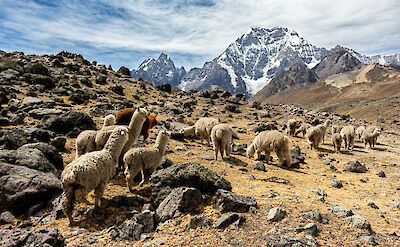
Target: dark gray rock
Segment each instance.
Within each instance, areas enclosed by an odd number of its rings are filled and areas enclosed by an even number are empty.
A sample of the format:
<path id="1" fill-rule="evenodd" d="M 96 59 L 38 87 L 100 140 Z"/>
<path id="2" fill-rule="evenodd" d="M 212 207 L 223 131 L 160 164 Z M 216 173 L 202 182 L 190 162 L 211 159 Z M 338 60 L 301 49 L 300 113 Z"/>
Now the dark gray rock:
<path id="1" fill-rule="evenodd" d="M 186 230 L 191 229 L 199 228 L 208 227 L 211 225 L 211 221 L 210 220 L 207 216 L 203 215 L 193 215 L 190 220 L 185 227 Z"/>
<path id="2" fill-rule="evenodd" d="M 229 181 L 220 176 L 216 173 L 196 163 L 188 163 L 182 164 L 173 165 L 165 169 L 162 169 L 153 173 L 150 180 L 152 191 L 152 204 L 158 206 L 161 201 L 165 199 L 174 188 L 181 187 L 192 187 L 198 189 L 201 193 L 208 194 L 214 194 L 218 189 L 222 189 L 230 191 L 232 187 Z"/>
<path id="3" fill-rule="evenodd" d="M 281 221 L 286 215 L 286 211 L 284 209 L 278 208 L 277 207 L 275 208 L 270 209 L 268 215 L 267 214 L 267 219 L 270 221 Z"/>
<path id="4" fill-rule="evenodd" d="M 57 169 L 46 157 L 40 150 L 36 149 L 30 149 L 26 148 L 22 150 L 0 150 L 0 162 L 2 162 L 14 165 L 27 167 L 33 169 L 44 172 L 49 172 L 56 173 Z"/>
<path id="5" fill-rule="evenodd" d="M 52 173 L 46 173 L 21 166 L 12 165 L 0 162 L 0 201 L 2 202 L 0 205 L 0 212 L 8 210 L 17 215 L 26 213 L 29 208 L 35 205 L 41 205 L 45 206 L 50 200 L 63 192 L 60 180 Z"/>
<path id="6" fill-rule="evenodd" d="M 367 168 L 366 167 L 364 163 L 363 165 L 360 161 L 354 160 L 356 161 L 351 161 L 347 163 L 344 169 L 344 171 L 352 172 L 357 173 L 363 173 L 367 172 Z"/>
<path id="7" fill-rule="evenodd" d="M 39 143 L 34 143 L 26 144 L 20 147 L 17 151 L 23 152 L 25 151 L 29 152 L 29 149 L 36 149 L 42 152 L 47 159 L 58 169 L 61 170 L 64 168 L 63 161 L 62 157 L 57 148 L 49 144 L 41 142 L 37 142 Z"/>
<path id="8" fill-rule="evenodd" d="M 304 232 L 310 234 L 312 236 L 317 236 L 318 234 L 318 228 L 316 224 L 314 223 L 309 223 L 304 226 L 296 228 L 296 232 Z"/>
<path id="9" fill-rule="evenodd" d="M 228 213 L 222 214 L 220 218 L 218 218 L 214 226 L 214 227 L 219 229 L 223 229 L 233 224 L 237 227 L 239 227 L 245 222 L 246 218 L 240 214 L 239 213 L 235 213 L 230 212 Z"/>
<path id="10" fill-rule="evenodd" d="M 252 165 L 251 165 L 253 169 L 259 170 L 262 171 L 266 171 L 266 168 L 263 162 L 259 161 L 254 162 Z"/>
<path id="11" fill-rule="evenodd" d="M 373 236 L 362 236 L 358 239 L 361 240 L 362 244 L 365 244 L 374 246 L 378 245 L 378 243 L 375 237 Z"/>
<path id="12" fill-rule="evenodd" d="M 237 212 L 248 212 L 250 208 L 251 207 L 255 207 L 257 206 L 257 202 L 255 198 L 248 196 L 241 195 L 237 195 L 232 192 L 220 189 L 216 193 L 213 199 L 213 203 L 217 209 L 221 212 L 230 212 L 228 211 Z"/>
<path id="13" fill-rule="evenodd" d="M 337 206 L 336 206 L 332 208 L 331 211 L 333 213 L 337 216 L 340 217 L 345 217 L 352 216 L 353 214 L 352 210 L 347 209 L 343 207 Z"/>
<path id="14" fill-rule="evenodd" d="M 16 219 L 14 215 L 9 211 L 6 211 L 0 214 L 0 224 L 9 224 L 13 223 Z"/>
<path id="15" fill-rule="evenodd" d="M 50 140 L 50 145 L 54 146 L 55 147 L 60 151 L 64 151 L 65 149 L 65 145 L 67 140 L 66 139 L 64 136 L 56 136 L 56 137 Z"/>
<path id="16" fill-rule="evenodd" d="M 305 154 L 301 152 L 301 150 L 299 146 L 297 145 L 292 149 L 291 148 L 290 153 L 292 160 L 292 162 L 291 167 L 296 168 L 300 167 L 300 164 L 305 164 Z"/>
<path id="17" fill-rule="evenodd" d="M 342 181 L 334 179 L 333 180 L 329 180 L 328 182 L 332 187 L 337 188 L 342 188 L 343 186 Z"/>
<path id="18" fill-rule="evenodd" d="M 312 236 L 302 237 L 298 237 L 290 236 L 279 234 L 272 234 L 267 237 L 267 243 L 266 241 L 267 246 L 280 247 L 287 247 L 291 246 L 296 247 L 318 247 L 319 245 L 317 241 Z"/>
<path id="19" fill-rule="evenodd" d="M 139 240 L 141 235 L 144 231 L 144 227 L 142 224 L 138 223 L 136 218 L 135 218 L 128 220 L 124 221 L 118 229 L 119 230 L 116 234 L 120 239 L 131 240 Z"/>
<path id="20" fill-rule="evenodd" d="M 17 149 L 25 144 L 30 143 L 43 142 L 47 143 L 50 141 L 51 137 L 56 136 L 54 132 L 38 128 L 30 127 L 21 127 L 23 128 L 5 129 L 0 129 L 0 149 Z"/>
<path id="21" fill-rule="evenodd" d="M 357 215 L 354 215 L 347 218 L 349 222 L 351 227 L 353 227 L 357 228 L 370 230 L 371 228 L 371 227 L 370 223 L 361 217 Z"/>
<path id="22" fill-rule="evenodd" d="M 367 205 L 372 208 L 375 209 L 379 209 L 379 207 L 373 202 L 368 202 L 368 204 Z"/>
<path id="23" fill-rule="evenodd" d="M 46 129 L 59 133 L 64 134 L 68 134 L 72 137 L 76 137 L 78 134 L 84 130 L 92 129 L 96 129 L 96 125 L 91 117 L 85 113 L 81 112 L 76 112 L 73 111 L 56 116 L 52 116 L 43 118 L 42 121 L 43 122 L 42 126 Z"/>
<path id="24" fill-rule="evenodd" d="M 385 172 L 383 171 L 381 171 L 377 173 L 377 176 L 383 178 L 387 177 L 386 176 Z"/>
<path id="25" fill-rule="evenodd" d="M 185 213 L 194 212 L 198 209 L 198 207 L 202 202 L 202 195 L 198 189 L 194 188 L 184 187 L 180 187 L 172 190 L 170 194 L 161 202 L 156 211 L 157 216 L 160 221 L 163 222 L 167 220 L 181 215 Z"/>
<path id="26" fill-rule="evenodd" d="M 46 246 L 61 247 L 66 246 L 64 237 L 60 234 L 58 230 L 54 228 L 45 228 L 37 230 L 31 231 L 25 229 L 18 228 L 14 229 L 0 229 L 0 246 L 7 247 L 11 247 L 22 246 L 29 247 Z"/>

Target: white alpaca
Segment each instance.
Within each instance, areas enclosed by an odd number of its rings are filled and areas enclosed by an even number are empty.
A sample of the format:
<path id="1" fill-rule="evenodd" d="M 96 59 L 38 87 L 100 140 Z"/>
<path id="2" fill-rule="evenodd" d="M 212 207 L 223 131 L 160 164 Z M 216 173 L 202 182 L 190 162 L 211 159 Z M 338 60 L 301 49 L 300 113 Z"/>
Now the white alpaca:
<path id="1" fill-rule="evenodd" d="M 377 141 L 378 136 L 381 134 L 381 130 L 375 127 L 367 127 L 363 133 L 362 138 L 364 142 L 366 148 L 367 146 L 368 143 L 369 145 L 369 147 L 372 148 L 374 147 Z"/>
<path id="2" fill-rule="evenodd" d="M 334 133 L 332 136 L 332 142 L 334 149 L 336 153 L 339 153 L 341 148 L 342 142 L 343 140 L 340 134 L 338 133 Z"/>
<path id="3" fill-rule="evenodd" d="M 133 114 L 130 122 L 128 128 L 129 131 L 128 140 L 125 145 L 121 153 L 120 161 L 122 161 L 123 156 L 133 145 L 137 140 L 138 139 L 144 123 L 147 117 L 148 113 L 146 109 L 138 107 Z M 103 147 L 115 127 L 115 125 L 113 126 L 109 126 L 104 128 L 99 131 L 98 132 L 95 139 L 96 145 L 96 149 L 99 150 Z"/>
<path id="4" fill-rule="evenodd" d="M 195 125 L 187 127 L 181 129 L 179 132 L 179 133 L 183 134 L 184 137 L 194 136 L 195 134 L 195 129 L 196 129 Z"/>
<path id="5" fill-rule="evenodd" d="M 300 126 L 301 122 L 300 120 L 294 119 L 289 119 L 287 123 L 286 129 L 286 133 L 290 135 L 290 136 L 294 136 L 295 134 L 296 129 Z"/>
<path id="6" fill-rule="evenodd" d="M 162 129 L 158 134 L 155 142 L 154 147 L 150 148 L 151 147 L 132 148 L 126 152 L 123 158 L 125 166 L 125 170 L 124 172 L 126 180 L 127 186 L 131 191 L 135 176 L 141 171 L 142 180 L 139 185 L 141 187 L 145 180 L 144 174 L 144 170 L 149 170 L 150 173 L 153 173 L 160 164 L 164 156 L 167 144 L 168 144 L 170 133 Z"/>
<path id="7" fill-rule="evenodd" d="M 217 124 L 212 128 L 211 135 L 211 139 L 213 146 L 213 147 L 215 154 L 215 160 L 217 160 L 218 154 L 219 151 L 223 160 L 224 158 L 224 153 L 229 157 L 231 152 L 231 148 L 232 140 L 234 133 L 227 124 Z"/>
<path id="8" fill-rule="evenodd" d="M 76 158 L 86 153 L 91 152 L 96 150 L 96 146 L 95 139 L 97 134 L 97 130 L 85 130 L 80 133 L 76 139 L 75 145 L 76 151 Z M 115 116 L 111 114 L 105 117 L 103 123 L 103 127 L 101 128 L 104 128 L 108 126 L 115 125 Z"/>
<path id="9" fill-rule="evenodd" d="M 204 139 L 206 140 L 208 145 L 209 145 L 209 141 L 211 133 L 212 128 L 219 123 L 219 120 L 214 118 L 200 118 L 195 124 L 195 135 L 203 140 Z"/>
<path id="10" fill-rule="evenodd" d="M 258 160 L 261 152 L 265 151 L 265 158 L 267 162 L 269 161 L 271 152 L 273 151 L 277 154 L 279 161 L 278 165 L 282 165 L 286 162 L 289 167 L 291 166 L 291 156 L 289 152 L 289 141 L 288 137 L 281 133 L 277 131 L 273 130 L 274 131 L 263 131 L 258 134 L 250 145 L 247 150 L 247 157 L 252 158 L 256 152 Z"/>
<path id="11" fill-rule="evenodd" d="M 332 125 L 331 129 L 331 133 L 332 135 L 336 133 L 340 133 L 341 129 L 341 127 L 337 125 Z"/>
<path id="12" fill-rule="evenodd" d="M 307 123 L 302 123 L 299 128 L 295 131 L 294 136 L 296 136 L 301 133 L 303 134 L 303 138 L 304 138 L 307 131 L 311 126 L 312 128 L 311 124 Z"/>
<path id="13" fill-rule="evenodd" d="M 340 130 L 340 134 L 344 141 L 345 145 L 345 149 L 346 151 L 351 150 L 354 148 L 355 135 L 355 127 L 351 125 L 343 127 L 341 131 Z"/>
<path id="14" fill-rule="evenodd" d="M 358 137 L 359 140 L 363 140 L 362 139 L 363 134 L 366 129 L 364 126 L 359 126 L 356 130 L 355 132 L 357 137 Z"/>
<path id="15" fill-rule="evenodd" d="M 316 126 L 312 127 L 309 128 L 306 133 L 306 137 L 311 149 L 315 148 L 316 149 L 319 147 L 320 143 L 324 141 L 324 136 L 326 132 L 326 130 L 330 123 L 330 120 L 326 120 L 324 124 L 320 124 Z"/>
<path id="16" fill-rule="evenodd" d="M 121 126 L 114 129 L 103 150 L 90 152 L 83 155 L 73 161 L 67 166 L 64 169 L 61 175 L 61 179 L 65 195 L 65 200 L 63 204 L 65 213 L 68 218 L 71 225 L 74 224 L 72 213 L 75 201 L 86 201 L 86 196 L 91 190 L 95 190 L 95 208 L 100 207 L 100 201 L 103 195 L 106 186 L 109 180 L 115 175 L 116 167 L 121 152 L 128 138 L 128 128 Z"/>

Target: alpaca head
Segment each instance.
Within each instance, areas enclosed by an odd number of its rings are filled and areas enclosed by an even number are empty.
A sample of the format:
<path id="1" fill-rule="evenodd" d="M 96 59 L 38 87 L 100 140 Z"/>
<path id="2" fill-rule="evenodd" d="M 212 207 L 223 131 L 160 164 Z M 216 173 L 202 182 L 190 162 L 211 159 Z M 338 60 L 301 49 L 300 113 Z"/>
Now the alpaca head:
<path id="1" fill-rule="evenodd" d="M 252 158 L 254 156 L 255 150 L 254 146 L 252 145 L 250 145 L 247 150 L 246 153 L 246 155 L 248 158 Z"/>
<path id="2" fill-rule="evenodd" d="M 108 114 L 110 115 L 107 115 L 104 119 L 103 127 L 114 125 L 116 124 L 116 119 L 114 115 L 112 114 Z"/>
<path id="3" fill-rule="evenodd" d="M 326 127 L 330 126 L 331 122 L 331 120 L 327 119 L 324 123 L 325 128 Z"/>
<path id="4" fill-rule="evenodd" d="M 165 148 L 168 142 L 171 135 L 172 134 L 168 131 L 164 130 L 160 130 L 157 136 L 155 143 L 155 147 L 161 149 L 165 150 Z"/>

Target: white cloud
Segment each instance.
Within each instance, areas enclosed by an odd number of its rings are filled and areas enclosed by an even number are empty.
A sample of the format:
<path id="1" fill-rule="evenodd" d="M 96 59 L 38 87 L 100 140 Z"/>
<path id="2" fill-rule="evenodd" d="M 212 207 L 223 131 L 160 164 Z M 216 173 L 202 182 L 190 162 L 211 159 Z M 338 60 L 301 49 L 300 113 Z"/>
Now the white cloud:
<path id="1" fill-rule="evenodd" d="M 102 49 L 117 49 L 186 54 L 207 58 L 217 57 L 227 46 L 252 26 L 285 26 L 295 30 L 308 41 L 318 46 L 332 47 L 339 43 L 369 55 L 377 53 L 388 54 L 400 51 L 400 27 L 399 23 L 400 9 L 400 0 L 366 0 L 362 1 L 348 0 L 321 0 L 317 1 L 299 0 L 218 0 L 211 4 L 204 4 L 212 1 L 192 1 L 176 0 L 172 1 L 140 0 L 104 0 L 96 2 L 90 1 L 63 1 L 55 8 L 33 2 L 6 0 L 2 11 L 6 16 L 0 25 L 21 32 L 34 42 L 47 42 L 61 40 L 77 44 L 83 43 Z M 195 65 L 201 65 L 204 61 L 198 61 Z"/>

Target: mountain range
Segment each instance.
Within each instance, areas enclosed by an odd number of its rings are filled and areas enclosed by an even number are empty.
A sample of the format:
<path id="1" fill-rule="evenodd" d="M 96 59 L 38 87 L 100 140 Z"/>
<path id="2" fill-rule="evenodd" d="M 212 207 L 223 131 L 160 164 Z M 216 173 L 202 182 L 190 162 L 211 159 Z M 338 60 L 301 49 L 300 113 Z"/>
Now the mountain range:
<path id="1" fill-rule="evenodd" d="M 231 44 L 222 54 L 210 61 L 205 63 L 202 68 L 193 68 L 187 71 L 183 67 L 176 68 L 172 60 L 162 53 L 158 59 L 147 59 L 135 70 L 131 72 L 133 78 L 141 78 L 156 85 L 168 83 L 185 91 L 196 90 L 205 90 L 215 85 L 232 93 L 242 93 L 248 96 L 252 96 L 261 91 L 264 96 L 268 97 L 289 88 L 307 86 L 332 75 L 349 71 L 359 68 L 364 64 L 390 64 L 400 66 L 400 54 L 385 56 L 378 55 L 369 57 L 361 54 L 347 47 L 337 46 L 330 50 L 310 44 L 295 31 L 284 27 L 265 28 L 261 27 L 253 27 Z"/>

